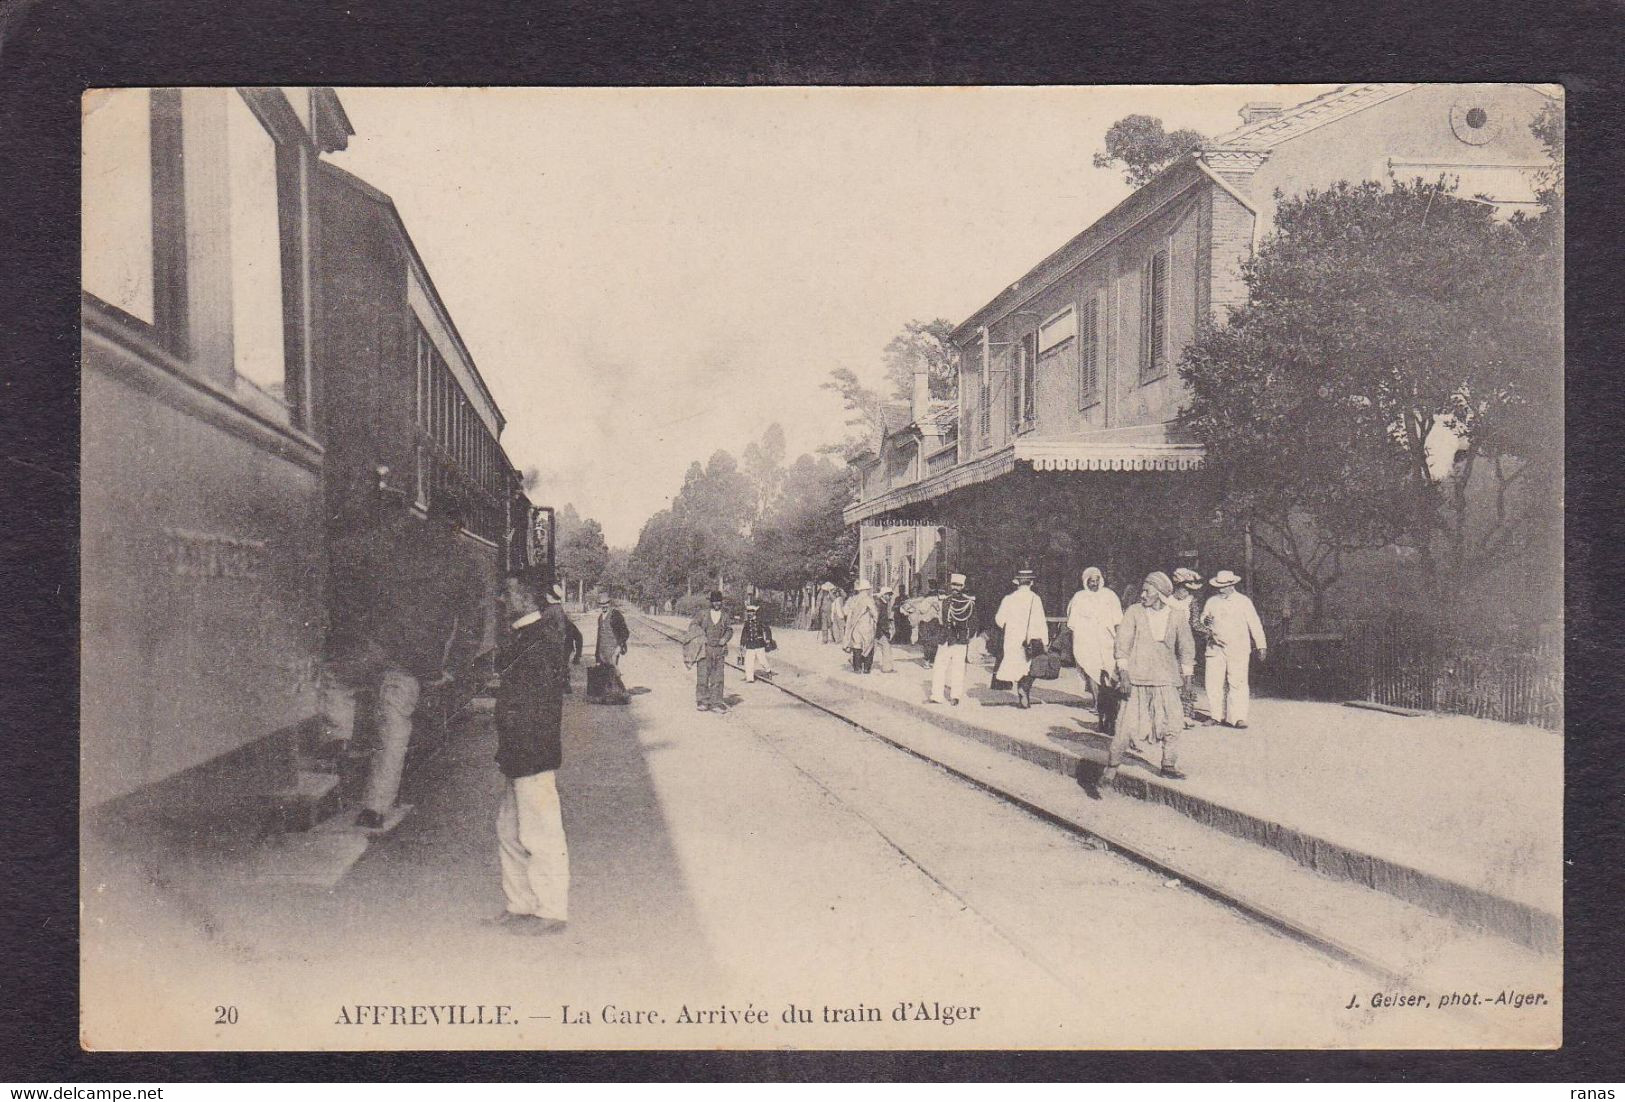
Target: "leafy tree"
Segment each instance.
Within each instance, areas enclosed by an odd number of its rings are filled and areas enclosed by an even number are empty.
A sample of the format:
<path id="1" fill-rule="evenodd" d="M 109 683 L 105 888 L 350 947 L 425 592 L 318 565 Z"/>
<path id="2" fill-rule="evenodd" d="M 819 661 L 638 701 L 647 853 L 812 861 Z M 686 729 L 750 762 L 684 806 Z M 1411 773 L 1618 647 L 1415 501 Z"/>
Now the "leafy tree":
<path id="1" fill-rule="evenodd" d="M 840 397 L 847 415 L 845 423 L 848 433 L 845 441 L 828 445 L 822 450 L 829 453 L 849 453 L 861 446 L 874 446 L 878 441 L 883 428 L 883 412 L 884 400 L 880 392 L 864 384 L 851 369 L 842 367 L 831 370 L 829 380 L 822 384 L 822 388 L 835 391 Z"/>
<path id="2" fill-rule="evenodd" d="M 1141 114 L 1131 114 L 1113 123 L 1104 136 L 1105 151 L 1094 153 L 1093 162 L 1095 168 L 1111 168 L 1118 165 L 1123 169 L 1125 182 L 1132 188 L 1143 186 L 1170 164 L 1202 143 L 1205 137 L 1198 132 L 1187 128 L 1166 133 L 1160 118 Z"/>
<path id="3" fill-rule="evenodd" d="M 1529 220 L 1498 221 L 1488 205 L 1454 198 L 1446 184 L 1344 184 L 1279 201 L 1275 233 L 1244 268 L 1251 301 L 1188 347 L 1180 368 L 1191 395 L 1184 417 L 1207 448 L 1209 471 L 1222 489 L 1226 510 L 1251 519 L 1258 542 L 1311 594 L 1317 619 L 1325 592 L 1341 575 L 1342 556 L 1352 549 L 1396 543 L 1414 547 L 1442 609 L 1446 594 L 1525 552 L 1549 529 L 1561 463 L 1562 318 L 1558 258 Z"/>
<path id="4" fill-rule="evenodd" d="M 912 398 L 913 376 L 917 364 L 923 362 L 927 368 L 931 397 L 940 400 L 952 400 L 957 397 L 958 369 L 953 347 L 948 339 L 954 327 L 952 323 L 941 317 L 927 322 L 912 320 L 905 325 L 904 330 L 885 346 L 882 356 L 887 378 L 891 386 L 893 397 L 904 401 Z"/>
<path id="5" fill-rule="evenodd" d="M 609 561 L 609 549 L 600 524 L 594 519 L 588 518 L 575 525 L 567 537 L 558 542 L 557 565 L 561 575 L 570 580 L 583 582 L 588 586 L 596 585 Z"/>
<path id="6" fill-rule="evenodd" d="M 748 444 L 742 454 L 741 467 L 753 485 L 756 493 L 755 512 L 758 518 L 771 508 L 778 495 L 784 474 L 783 465 L 786 448 L 783 427 L 775 422 L 764 431 L 761 441 Z"/>
<path id="7" fill-rule="evenodd" d="M 1553 100 L 1547 103 L 1531 123 L 1531 132 L 1544 147 L 1550 162 L 1550 166 L 1536 176 L 1536 196 L 1542 208 L 1541 222 L 1537 231 L 1544 234 L 1552 247 L 1560 249 L 1563 238 L 1563 204 L 1565 169 L 1565 110 L 1562 102 Z"/>
<path id="8" fill-rule="evenodd" d="M 784 472 L 783 491 L 773 510 L 759 524 L 752 542 L 750 565 L 752 579 L 764 587 L 792 591 L 806 582 L 816 582 L 840 573 L 856 554 L 857 531 L 846 526 L 840 514 L 850 498 L 848 472 L 825 457 L 801 456 Z"/>

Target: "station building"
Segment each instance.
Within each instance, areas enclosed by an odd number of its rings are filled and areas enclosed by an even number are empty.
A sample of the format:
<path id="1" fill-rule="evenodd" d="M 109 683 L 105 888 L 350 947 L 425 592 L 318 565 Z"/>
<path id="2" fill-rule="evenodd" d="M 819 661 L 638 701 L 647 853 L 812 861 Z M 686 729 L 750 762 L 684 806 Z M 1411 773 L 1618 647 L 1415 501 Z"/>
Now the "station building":
<path id="1" fill-rule="evenodd" d="M 1205 322 L 1220 323 L 1247 295 L 1241 267 L 1272 228 L 1277 198 L 1343 181 L 1455 178 L 1458 194 L 1493 203 L 1502 211 L 1536 210 L 1536 179 L 1549 163 L 1529 124 L 1560 90 L 1537 85 L 1370 83 L 1349 85 L 1293 107 L 1257 102 L 1242 110 L 1242 124 L 1177 160 L 972 313 L 950 334 L 960 362 L 958 422 L 953 451 L 863 482 L 862 494 L 843 514 L 849 524 L 939 529 L 957 532 L 950 568 L 968 573 L 973 591 L 996 597 L 1024 564 L 1036 569 L 1047 610 L 1059 613 L 1086 565 L 1102 568 L 1111 587 L 1134 594 L 1146 572 L 1187 564 L 1208 574 L 1223 567 L 1243 572 L 1262 609 L 1277 613 L 1292 599 L 1288 584 L 1252 553 L 1247 531 L 1216 513 L 1203 473 L 1203 450 L 1177 423 L 1186 395 L 1175 365 Z"/>

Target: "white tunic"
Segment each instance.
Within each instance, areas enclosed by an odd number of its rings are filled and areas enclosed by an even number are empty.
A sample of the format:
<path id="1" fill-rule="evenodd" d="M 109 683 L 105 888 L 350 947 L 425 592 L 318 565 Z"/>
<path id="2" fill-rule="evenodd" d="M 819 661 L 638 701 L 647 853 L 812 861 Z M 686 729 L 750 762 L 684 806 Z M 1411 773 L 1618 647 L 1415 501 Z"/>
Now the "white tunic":
<path id="1" fill-rule="evenodd" d="M 1264 629 L 1252 601 L 1245 595 L 1230 589 L 1228 593 L 1222 591 L 1209 599 L 1203 608 L 1202 621 L 1211 633 L 1211 646 L 1232 653 L 1247 654 L 1254 649 L 1268 649 Z"/>
<path id="2" fill-rule="evenodd" d="M 1123 608 L 1116 594 L 1103 586 L 1099 590 L 1080 589 L 1072 598 L 1067 607 L 1067 625 L 1072 634 L 1073 656 L 1079 670 L 1094 679 L 1103 671 L 1109 672 L 1115 668 L 1114 652 L 1115 634 L 1123 616 Z"/>
<path id="3" fill-rule="evenodd" d="M 1042 600 L 1030 587 L 1021 586 L 1003 599 L 995 616 L 995 625 L 1003 629 L 1003 655 L 994 677 L 1000 680 L 1014 682 L 1028 675 L 1030 664 L 1025 652 L 1024 643 L 1030 639 L 1048 645 L 1048 632 Z"/>

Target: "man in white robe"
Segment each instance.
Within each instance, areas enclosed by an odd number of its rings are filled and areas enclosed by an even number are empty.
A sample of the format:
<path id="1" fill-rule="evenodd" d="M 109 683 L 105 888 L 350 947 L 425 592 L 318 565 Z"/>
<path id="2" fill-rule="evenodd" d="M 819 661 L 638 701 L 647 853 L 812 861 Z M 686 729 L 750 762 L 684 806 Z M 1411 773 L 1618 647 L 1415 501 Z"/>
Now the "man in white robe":
<path id="1" fill-rule="evenodd" d="M 995 625 L 1002 629 L 1003 648 L 995 679 L 1013 683 L 1017 697 L 1017 706 L 1024 709 L 1030 707 L 1033 679 L 1026 645 L 1030 640 L 1042 647 L 1048 644 L 1048 631 L 1042 600 L 1033 590 L 1035 575 L 1031 569 L 1022 569 L 1014 578 L 1015 589 L 1003 599 L 995 615 Z"/>
<path id="2" fill-rule="evenodd" d="M 1073 595 L 1067 607 L 1067 626 L 1071 633 L 1073 656 L 1086 690 L 1094 698 L 1097 714 L 1100 710 L 1102 686 L 1112 680 L 1115 666 L 1114 652 L 1115 634 L 1123 616 L 1123 609 L 1117 594 L 1105 587 L 1102 571 L 1092 566 L 1083 571 L 1081 577 L 1082 588 Z"/>

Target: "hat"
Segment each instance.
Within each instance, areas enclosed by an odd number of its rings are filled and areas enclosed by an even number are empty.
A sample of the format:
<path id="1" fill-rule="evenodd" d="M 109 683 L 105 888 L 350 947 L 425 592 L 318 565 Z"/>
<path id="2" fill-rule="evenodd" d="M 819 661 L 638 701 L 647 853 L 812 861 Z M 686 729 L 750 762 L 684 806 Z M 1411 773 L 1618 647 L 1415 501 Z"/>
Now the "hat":
<path id="1" fill-rule="evenodd" d="M 1177 585 L 1187 585 L 1193 583 L 1200 585 L 1202 581 L 1200 574 L 1190 568 L 1180 567 L 1175 570 L 1172 577 L 1173 583 Z"/>
<path id="2" fill-rule="evenodd" d="M 1152 586 L 1165 597 L 1171 595 L 1174 587 L 1168 576 L 1164 572 L 1157 571 L 1148 575 L 1145 580 L 1145 584 Z"/>
<path id="3" fill-rule="evenodd" d="M 751 600 L 746 603 L 745 607 L 747 611 L 758 611 L 760 606 L 758 601 L 754 600 Z"/>
<path id="4" fill-rule="evenodd" d="M 611 597 L 607 590 L 599 593 L 598 602 L 599 604 L 604 605 L 611 603 Z"/>
<path id="5" fill-rule="evenodd" d="M 1210 584 L 1216 588 L 1227 588 L 1239 584 L 1242 580 L 1239 576 L 1228 570 L 1222 570 L 1210 580 Z"/>
<path id="6" fill-rule="evenodd" d="M 966 576 L 961 573 L 954 573 L 950 575 L 949 582 L 950 585 L 956 584 L 964 586 L 967 582 Z"/>
<path id="7" fill-rule="evenodd" d="M 873 588 L 870 582 L 866 579 L 859 578 L 854 587 L 854 591 L 861 591 L 870 590 Z"/>
<path id="8" fill-rule="evenodd" d="M 1036 577 L 1035 572 L 1030 568 L 1024 567 L 1017 572 L 1013 580 L 1016 583 L 1035 581 Z"/>
<path id="9" fill-rule="evenodd" d="M 719 590 L 712 590 L 709 595 L 709 601 L 716 602 L 724 600 L 724 594 Z"/>

